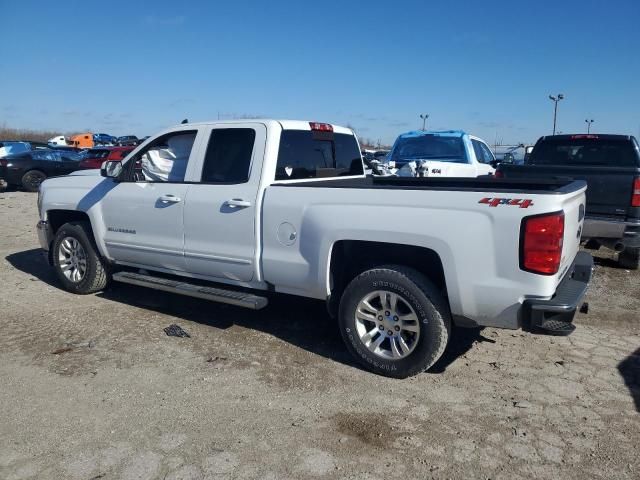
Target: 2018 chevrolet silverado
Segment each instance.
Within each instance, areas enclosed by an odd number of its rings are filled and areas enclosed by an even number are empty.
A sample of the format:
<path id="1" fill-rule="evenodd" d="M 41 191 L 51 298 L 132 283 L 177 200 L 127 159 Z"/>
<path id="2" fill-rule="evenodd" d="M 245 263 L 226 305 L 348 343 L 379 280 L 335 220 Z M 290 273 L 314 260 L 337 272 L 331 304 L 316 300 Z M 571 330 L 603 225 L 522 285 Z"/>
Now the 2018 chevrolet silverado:
<path id="1" fill-rule="evenodd" d="M 39 240 L 62 285 L 71 292 L 85 294 L 104 289 L 111 280 L 257 309 L 267 306 L 269 294 L 280 293 L 325 300 L 331 315 L 336 316 L 346 347 L 362 365 L 382 375 L 403 378 L 430 368 L 444 352 L 453 325 L 540 329 L 556 333 L 567 333 L 591 276 L 592 260 L 588 253 L 578 253 L 585 201 L 585 182 L 549 181 L 532 182 L 468 178 L 366 178 L 358 142 L 351 130 L 330 124 L 297 121 L 251 120 L 179 125 L 145 141 L 122 161 L 104 162 L 100 175 L 75 174 L 46 180 L 39 189 Z"/>
<path id="2" fill-rule="evenodd" d="M 497 175 L 509 178 L 529 179 L 558 177 L 583 180 L 587 182 L 585 222 L 581 237 L 590 247 L 597 248 L 603 246 L 617 251 L 619 264 L 624 268 L 635 269 L 640 268 L 640 147 L 635 137 L 624 135 L 579 134 L 546 136 L 539 139 L 524 165 L 500 164 Z"/>

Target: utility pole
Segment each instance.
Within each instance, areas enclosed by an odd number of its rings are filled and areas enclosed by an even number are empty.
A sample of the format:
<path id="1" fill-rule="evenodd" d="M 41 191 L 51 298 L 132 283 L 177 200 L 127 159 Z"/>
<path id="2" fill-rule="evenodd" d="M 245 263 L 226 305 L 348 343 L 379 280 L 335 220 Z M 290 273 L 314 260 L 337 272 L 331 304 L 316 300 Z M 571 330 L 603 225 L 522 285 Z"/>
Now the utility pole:
<path id="1" fill-rule="evenodd" d="M 419 116 L 422 120 L 422 131 L 426 130 L 426 121 L 429 117 L 429 115 L 427 114 L 420 114 Z"/>
<path id="2" fill-rule="evenodd" d="M 563 100 L 565 95 L 561 94 L 556 95 L 558 96 L 549 95 L 549 99 L 553 101 L 554 103 L 554 109 L 553 130 L 553 135 L 557 134 L 556 133 L 557 108 L 558 106 L 559 101 Z"/>
<path id="3" fill-rule="evenodd" d="M 592 119 L 585 119 L 585 121 L 587 124 L 587 134 L 591 133 L 590 132 L 590 130 L 591 124 L 595 121 Z"/>

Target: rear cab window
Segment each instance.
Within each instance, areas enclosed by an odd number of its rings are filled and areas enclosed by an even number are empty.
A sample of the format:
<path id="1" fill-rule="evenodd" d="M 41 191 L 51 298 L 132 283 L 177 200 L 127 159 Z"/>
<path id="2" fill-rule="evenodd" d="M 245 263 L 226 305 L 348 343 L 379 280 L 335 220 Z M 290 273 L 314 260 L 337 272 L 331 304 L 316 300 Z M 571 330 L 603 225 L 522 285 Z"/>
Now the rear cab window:
<path id="1" fill-rule="evenodd" d="M 580 166 L 591 166 L 598 167 L 602 166 L 619 167 L 640 167 L 640 161 L 636 142 L 634 138 L 613 138 L 599 137 L 595 135 L 578 135 L 571 137 L 549 138 L 541 139 L 535 147 L 526 163 L 530 165 Z"/>
<path id="2" fill-rule="evenodd" d="M 332 131 L 304 130 L 283 130 L 281 134 L 275 180 L 287 180 L 321 178 L 363 175 L 364 173 L 360 149 L 357 141 L 354 135 L 345 133 L 336 133 Z"/>

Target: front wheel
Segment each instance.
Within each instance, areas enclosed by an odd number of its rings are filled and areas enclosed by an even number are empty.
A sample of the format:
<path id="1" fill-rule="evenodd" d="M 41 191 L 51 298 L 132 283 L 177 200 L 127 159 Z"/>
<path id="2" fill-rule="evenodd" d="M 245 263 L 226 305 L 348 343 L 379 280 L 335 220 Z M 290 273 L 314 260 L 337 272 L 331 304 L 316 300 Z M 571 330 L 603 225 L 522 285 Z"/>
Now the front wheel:
<path id="1" fill-rule="evenodd" d="M 621 252 L 619 253 L 618 260 L 619 265 L 624 268 L 632 270 L 637 270 L 640 266 L 640 248 L 636 247 L 637 248 L 626 248 Z"/>
<path id="2" fill-rule="evenodd" d="M 79 294 L 87 294 L 96 292 L 105 288 L 109 280 L 109 275 L 107 268 L 99 254 L 88 222 L 71 222 L 63 225 L 57 231 L 52 247 L 52 256 L 54 268 L 58 277 L 66 290 Z"/>
<path id="3" fill-rule="evenodd" d="M 450 327 L 450 316 L 447 303 L 437 288 L 422 274 L 410 268 L 392 265 L 365 271 L 349 283 L 343 295 L 340 304 L 339 323 L 343 339 L 348 349 L 360 364 L 371 371 L 388 377 L 405 378 L 419 373 L 431 367 L 442 355 L 448 342 Z"/>

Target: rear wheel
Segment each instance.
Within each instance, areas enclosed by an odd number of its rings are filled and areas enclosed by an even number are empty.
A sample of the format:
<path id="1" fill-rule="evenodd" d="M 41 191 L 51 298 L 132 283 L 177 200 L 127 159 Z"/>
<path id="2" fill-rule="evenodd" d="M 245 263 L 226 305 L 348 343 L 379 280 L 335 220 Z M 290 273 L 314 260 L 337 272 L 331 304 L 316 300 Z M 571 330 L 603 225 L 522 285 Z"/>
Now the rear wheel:
<path id="1" fill-rule="evenodd" d="M 640 266 L 640 248 L 636 247 L 637 248 L 626 248 L 621 252 L 619 253 L 618 260 L 619 265 L 624 268 L 628 269 L 637 270 Z"/>
<path id="2" fill-rule="evenodd" d="M 348 349 L 363 366 L 374 372 L 388 377 L 405 378 L 421 372 L 429 368 L 440 358 L 447 344 L 450 328 L 450 317 L 446 301 L 437 288 L 422 274 L 410 268 L 394 265 L 369 270 L 359 275 L 347 286 L 340 303 L 339 322 L 343 339 Z"/>
<path id="3" fill-rule="evenodd" d="M 99 254 L 88 222 L 71 222 L 63 225 L 57 231 L 52 247 L 52 257 L 54 268 L 58 277 L 66 290 L 79 294 L 87 294 L 96 292 L 105 288 L 109 280 L 109 275 L 105 264 Z"/>
<path id="4" fill-rule="evenodd" d="M 41 183 L 47 178 L 45 173 L 38 170 L 30 170 L 24 174 L 21 180 L 22 187 L 26 190 L 30 192 L 34 192 L 38 191 Z"/>

